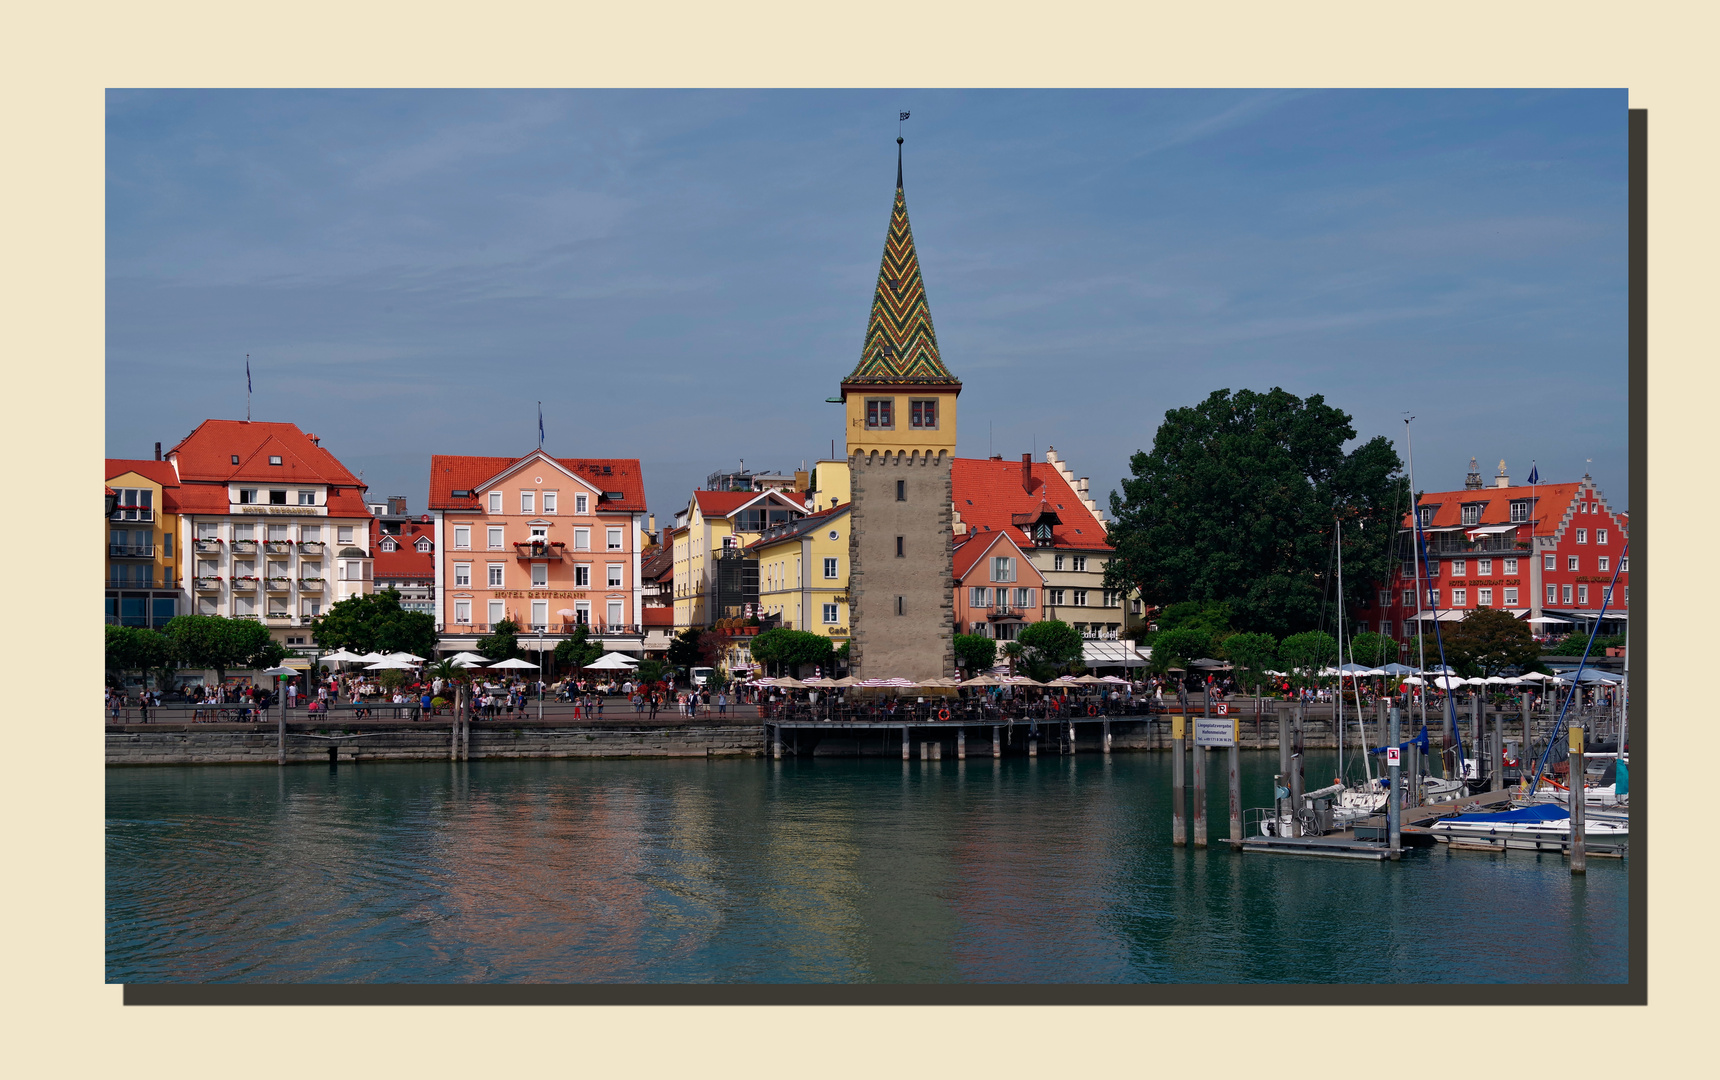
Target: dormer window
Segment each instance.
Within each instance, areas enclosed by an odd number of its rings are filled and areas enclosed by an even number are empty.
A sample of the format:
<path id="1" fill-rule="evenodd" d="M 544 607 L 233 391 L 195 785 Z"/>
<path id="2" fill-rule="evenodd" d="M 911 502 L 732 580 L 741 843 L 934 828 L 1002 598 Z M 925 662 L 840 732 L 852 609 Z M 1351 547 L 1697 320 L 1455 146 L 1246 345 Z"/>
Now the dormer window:
<path id="1" fill-rule="evenodd" d="M 1422 528 L 1430 527 L 1434 509 L 1433 507 L 1424 507 L 1419 509 L 1419 523 Z"/>
<path id="2" fill-rule="evenodd" d="M 1035 533 L 1036 542 L 1043 545 L 1049 545 L 1052 541 L 1052 528 L 1050 524 L 1042 521 L 1036 528 Z"/>
<path id="3" fill-rule="evenodd" d="M 429 552 L 432 547 L 431 541 L 427 538 L 420 538 L 415 545 L 416 550 L 420 552 Z"/>
<path id="4" fill-rule="evenodd" d="M 392 537 L 385 537 L 381 542 L 379 546 L 383 552 L 392 552 L 396 550 L 396 544 Z"/>
<path id="5" fill-rule="evenodd" d="M 231 464 L 236 465 L 240 464 L 240 458 L 237 454 L 230 455 Z"/>
<path id="6" fill-rule="evenodd" d="M 270 466 L 280 466 L 283 464 L 282 457 L 279 455 L 272 455 L 267 459 Z"/>
<path id="7" fill-rule="evenodd" d="M 1466 526 L 1479 525 L 1482 506 L 1477 504 L 1462 506 L 1462 524 Z"/>
<path id="8" fill-rule="evenodd" d="M 1529 520 L 1530 505 L 1528 501 L 1515 501 L 1510 504 L 1510 519 L 1512 523 L 1523 523 Z"/>

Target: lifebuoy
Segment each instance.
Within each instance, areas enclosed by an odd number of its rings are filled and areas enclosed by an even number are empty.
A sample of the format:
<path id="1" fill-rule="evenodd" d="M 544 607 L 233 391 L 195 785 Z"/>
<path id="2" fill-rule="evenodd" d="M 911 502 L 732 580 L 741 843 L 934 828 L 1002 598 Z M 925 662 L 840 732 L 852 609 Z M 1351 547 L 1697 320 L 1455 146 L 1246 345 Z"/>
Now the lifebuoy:
<path id="1" fill-rule="evenodd" d="M 940 709 L 938 715 L 940 720 L 945 721 L 950 720 L 950 713 L 947 707 L 945 707 Z"/>
<path id="2" fill-rule="evenodd" d="M 1089 703 L 1087 707 L 1087 714 L 1090 716 L 1097 716 L 1099 711 L 1097 704 Z"/>

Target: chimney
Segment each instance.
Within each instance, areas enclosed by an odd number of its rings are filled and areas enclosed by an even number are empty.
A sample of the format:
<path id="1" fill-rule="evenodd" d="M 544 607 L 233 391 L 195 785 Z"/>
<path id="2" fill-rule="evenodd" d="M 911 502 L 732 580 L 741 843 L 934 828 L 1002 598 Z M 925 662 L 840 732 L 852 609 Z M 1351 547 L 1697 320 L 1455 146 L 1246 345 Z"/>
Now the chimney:
<path id="1" fill-rule="evenodd" d="M 794 490 L 797 492 L 808 492 L 810 485 L 810 472 L 803 470 L 797 470 L 794 474 Z"/>
<path id="2" fill-rule="evenodd" d="M 1496 478 L 1496 488 L 1507 488 L 1511 486 L 1509 478 L 1506 472 L 1506 462 L 1501 458 L 1499 465 L 1499 469 Z"/>
<path id="3" fill-rule="evenodd" d="M 406 516 L 406 499 L 402 496 L 391 496 L 386 499 L 387 511 L 390 516 Z"/>
<path id="4" fill-rule="evenodd" d="M 306 438 L 315 446 L 320 446 L 320 437 L 313 433 L 307 433 Z"/>
<path id="5" fill-rule="evenodd" d="M 1034 489 L 1032 474 L 1032 454 L 1023 453 L 1021 457 L 1021 469 L 1022 485 L 1025 491 L 1031 494 Z"/>
<path id="6" fill-rule="evenodd" d="M 1466 477 L 1465 490 L 1482 490 L 1483 484 L 1476 460 L 1473 456 L 1470 462 L 1470 470 Z"/>
<path id="7" fill-rule="evenodd" d="M 158 461 L 158 462 L 162 460 L 162 453 L 161 444 L 159 441 L 154 444 L 154 460 Z"/>
<path id="8" fill-rule="evenodd" d="M 648 532 L 654 536 L 657 532 L 657 528 L 655 522 L 655 518 L 654 514 L 648 514 Z"/>

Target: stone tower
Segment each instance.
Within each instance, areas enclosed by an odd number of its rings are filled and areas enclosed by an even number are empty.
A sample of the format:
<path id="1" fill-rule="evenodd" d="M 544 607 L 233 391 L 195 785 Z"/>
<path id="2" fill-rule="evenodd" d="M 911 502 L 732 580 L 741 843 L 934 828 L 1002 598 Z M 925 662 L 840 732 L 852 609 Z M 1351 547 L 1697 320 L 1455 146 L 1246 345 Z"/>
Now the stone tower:
<path id="1" fill-rule="evenodd" d="M 841 383 L 852 490 L 850 561 L 851 667 L 855 677 L 921 679 L 954 675 L 951 464 L 956 444 L 956 400 L 962 385 L 941 362 L 905 204 L 900 137 L 895 199 L 860 363 Z"/>

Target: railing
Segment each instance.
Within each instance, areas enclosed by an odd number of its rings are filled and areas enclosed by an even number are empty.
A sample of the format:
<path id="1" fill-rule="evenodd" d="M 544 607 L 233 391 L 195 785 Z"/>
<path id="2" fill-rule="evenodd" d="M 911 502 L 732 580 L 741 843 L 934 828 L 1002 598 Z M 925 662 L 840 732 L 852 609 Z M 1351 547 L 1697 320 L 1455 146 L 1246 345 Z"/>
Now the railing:
<path id="1" fill-rule="evenodd" d="M 257 541 L 249 539 L 232 541 L 232 549 L 234 554 L 255 554 Z"/>
<path id="2" fill-rule="evenodd" d="M 116 508 L 110 520 L 117 522 L 125 521 L 150 522 L 155 521 L 155 513 L 152 507 L 130 507 L 122 506 Z"/>
<path id="3" fill-rule="evenodd" d="M 153 558 L 155 553 L 155 546 L 151 544 L 135 545 L 109 544 L 109 557 Z"/>
<path id="4" fill-rule="evenodd" d="M 143 577 L 121 578 L 110 577 L 105 584 L 108 589 L 144 589 L 155 588 L 153 575 Z M 164 582 L 163 587 L 171 587 L 171 582 Z"/>
<path id="5" fill-rule="evenodd" d="M 220 554 L 223 549 L 222 541 L 215 539 L 195 539 L 194 544 L 194 551 L 199 554 Z M 238 542 L 234 545 L 236 551 Z"/>
<path id="6" fill-rule="evenodd" d="M 221 579 L 218 577 L 199 577 L 195 579 L 194 588 L 198 591 L 219 591 L 221 584 Z"/>
<path id="7" fill-rule="evenodd" d="M 232 580 L 232 588 L 236 591 L 254 592 L 258 584 L 258 579 L 251 577 L 234 577 Z"/>
<path id="8" fill-rule="evenodd" d="M 306 579 L 299 579 L 299 586 L 302 591 L 321 591 L 324 587 L 324 581 L 320 578 L 310 578 Z"/>
<path id="9" fill-rule="evenodd" d="M 531 559 L 559 559 L 565 550 L 565 544 L 561 542 L 515 542 L 516 558 Z"/>
<path id="10" fill-rule="evenodd" d="M 1013 618 L 1025 618 L 1025 609 L 1011 605 L 999 604 L 991 607 L 988 612 L 988 618 L 992 619 Z"/>
<path id="11" fill-rule="evenodd" d="M 292 541 L 276 541 L 272 540 L 265 542 L 265 551 L 269 554 L 291 554 L 293 547 Z"/>
<path id="12" fill-rule="evenodd" d="M 318 541 L 301 541 L 298 546 L 302 556 L 312 556 L 324 554 L 325 546 L 324 542 Z"/>
<path id="13" fill-rule="evenodd" d="M 272 592 L 282 592 L 289 591 L 291 587 L 293 579 L 282 577 L 270 577 L 267 581 L 266 588 Z"/>
<path id="14" fill-rule="evenodd" d="M 646 629 L 640 624 L 608 623 L 603 620 L 593 620 L 582 624 L 576 621 L 559 621 L 540 624 L 516 622 L 519 636 L 524 638 L 539 634 L 539 626 L 545 635 L 569 634 L 582 625 L 592 635 L 643 635 Z M 494 624 L 483 622 L 440 622 L 435 624 L 435 633 L 487 635 L 494 632 Z"/>
<path id="15" fill-rule="evenodd" d="M 291 619 L 296 626 L 296 620 L 288 612 L 270 611 L 265 613 L 265 621 L 272 623 L 288 623 Z"/>

